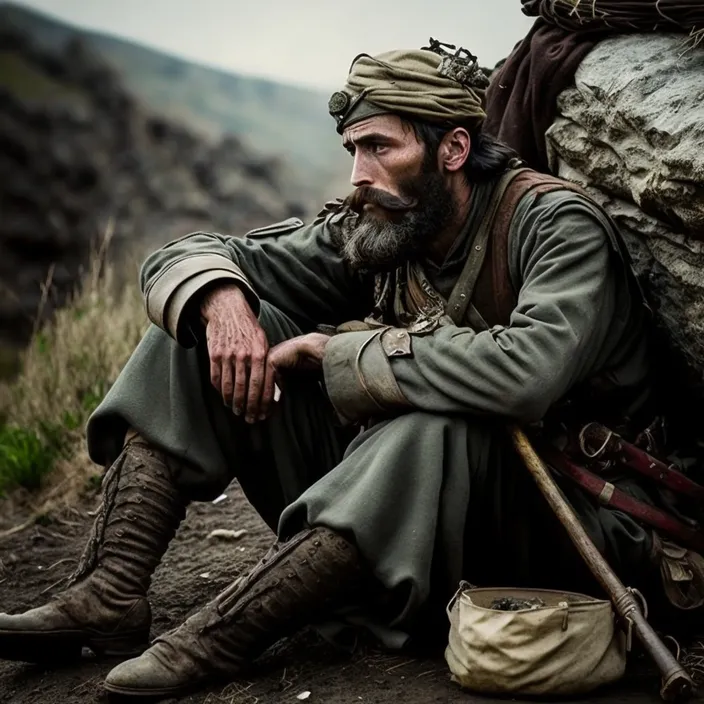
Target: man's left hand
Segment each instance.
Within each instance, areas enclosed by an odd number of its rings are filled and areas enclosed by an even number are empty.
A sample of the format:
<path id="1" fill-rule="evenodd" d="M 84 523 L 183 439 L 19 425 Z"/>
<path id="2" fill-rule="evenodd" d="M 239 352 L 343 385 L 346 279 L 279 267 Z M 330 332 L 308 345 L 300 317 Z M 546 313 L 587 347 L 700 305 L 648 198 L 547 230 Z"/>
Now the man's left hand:
<path id="1" fill-rule="evenodd" d="M 311 333 L 287 340 L 275 346 L 269 351 L 268 360 L 276 370 L 287 370 L 316 371 L 322 368 L 322 364 L 325 348 L 331 337 L 321 333 Z"/>

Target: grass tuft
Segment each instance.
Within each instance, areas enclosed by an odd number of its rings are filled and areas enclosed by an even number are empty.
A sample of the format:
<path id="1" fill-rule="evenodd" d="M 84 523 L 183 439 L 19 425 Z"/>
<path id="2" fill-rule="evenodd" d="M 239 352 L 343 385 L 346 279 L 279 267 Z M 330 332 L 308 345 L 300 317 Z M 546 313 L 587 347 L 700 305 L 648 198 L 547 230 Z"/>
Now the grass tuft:
<path id="1" fill-rule="evenodd" d="M 109 389 L 145 331 L 148 324 L 138 286 L 136 274 L 127 278 L 127 285 L 117 277 L 114 267 L 103 264 L 103 257 L 98 252 L 93 258 L 76 292 L 67 304 L 56 312 L 50 321 L 38 328 L 20 360 L 20 371 L 12 381 L 0 383 L 0 497 L 18 486 L 32 491 L 42 486 L 45 478 L 60 463 L 72 486 L 85 486 L 88 478 L 96 469 L 87 459 L 83 429 L 88 418 Z"/>
<path id="2" fill-rule="evenodd" d="M 35 431 L 17 427 L 6 427 L 0 428 L 0 496 L 9 487 L 20 486 L 29 490 L 39 489 L 44 472 L 51 468 L 52 464 L 60 449 Z"/>

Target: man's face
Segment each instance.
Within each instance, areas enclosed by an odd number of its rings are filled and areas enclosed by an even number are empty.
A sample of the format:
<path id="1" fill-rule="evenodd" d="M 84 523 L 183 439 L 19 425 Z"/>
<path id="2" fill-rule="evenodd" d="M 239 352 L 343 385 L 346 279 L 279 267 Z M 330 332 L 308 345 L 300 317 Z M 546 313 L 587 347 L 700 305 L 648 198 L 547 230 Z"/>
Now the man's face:
<path id="1" fill-rule="evenodd" d="M 428 154 L 425 145 L 419 141 L 413 129 L 396 116 L 381 115 L 356 123 L 343 132 L 343 144 L 355 159 L 351 180 L 356 189 L 347 200 L 347 205 L 360 214 L 355 227 L 347 232 L 340 244 L 343 254 L 353 268 L 372 272 L 387 271 L 419 256 L 432 240 L 444 228 L 454 215 L 455 209 L 453 198 L 438 167 L 437 156 Z"/>
<path id="2" fill-rule="evenodd" d="M 399 180 L 419 174 L 425 153 L 425 146 L 418 141 L 412 129 L 403 123 L 397 115 L 378 115 L 357 123 L 345 130 L 342 137 L 344 146 L 354 158 L 351 180 L 354 187 L 370 186 L 396 196 L 401 195 L 399 188 Z"/>

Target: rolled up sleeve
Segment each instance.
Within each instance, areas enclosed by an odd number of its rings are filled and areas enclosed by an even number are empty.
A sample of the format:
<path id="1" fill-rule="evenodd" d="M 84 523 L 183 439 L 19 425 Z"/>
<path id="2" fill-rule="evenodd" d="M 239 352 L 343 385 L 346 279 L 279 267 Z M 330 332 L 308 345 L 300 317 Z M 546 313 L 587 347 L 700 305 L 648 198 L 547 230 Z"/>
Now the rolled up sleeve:
<path id="1" fill-rule="evenodd" d="M 260 306 L 259 299 L 240 267 L 229 258 L 214 254 L 201 254 L 177 261 L 154 278 L 145 293 L 145 303 L 150 320 L 180 342 L 186 342 L 189 321 L 184 314 L 189 309 L 189 303 L 207 287 L 216 282 L 231 282 L 239 285 L 245 293 L 251 307 L 257 313 Z"/>
<path id="2" fill-rule="evenodd" d="M 185 347 L 194 346 L 203 335 L 198 303 L 203 297 L 204 289 L 230 282 L 240 286 L 256 316 L 260 314 L 262 300 L 289 316 L 303 331 L 314 330 L 319 324 L 335 325 L 358 316 L 367 306 L 364 282 L 350 271 L 338 252 L 326 220 L 318 217 L 310 226 L 295 218 L 291 219 L 252 231 L 242 237 L 226 236 L 216 233 L 196 232 L 168 243 L 148 256 L 142 266 L 140 274 L 141 287 L 149 319 Z"/>
<path id="3" fill-rule="evenodd" d="M 341 333 L 331 338 L 326 347 L 323 365 L 326 390 L 335 409 L 342 420 L 350 423 L 359 422 L 369 418 L 389 415 L 407 408 L 411 405 L 400 389 L 390 365 L 390 357 L 410 355 L 410 337 L 407 331 L 394 328 L 385 328 L 380 330 Z"/>

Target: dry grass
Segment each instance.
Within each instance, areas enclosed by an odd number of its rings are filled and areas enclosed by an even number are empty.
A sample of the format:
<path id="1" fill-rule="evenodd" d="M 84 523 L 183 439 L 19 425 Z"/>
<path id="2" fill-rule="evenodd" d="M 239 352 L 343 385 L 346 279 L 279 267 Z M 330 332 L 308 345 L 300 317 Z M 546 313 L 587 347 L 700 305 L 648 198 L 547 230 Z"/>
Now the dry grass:
<path id="1" fill-rule="evenodd" d="M 97 252 L 76 292 L 67 305 L 58 310 L 50 321 L 37 329 L 29 346 L 22 356 L 20 372 L 12 382 L 0 384 L 0 495 L 18 487 L 40 492 L 35 499 L 64 497 L 70 501 L 98 469 L 87 458 L 84 435 L 85 422 L 108 390 L 146 329 L 147 321 L 137 283 L 136 267 L 132 266 L 126 282 L 118 279 L 114 266 L 104 264 L 104 252 Z M 50 295 L 50 279 L 45 286 L 45 298 Z"/>
<path id="2" fill-rule="evenodd" d="M 701 687 L 704 682 L 704 642 L 700 641 L 696 641 L 686 648 L 680 661 L 683 666 L 691 676 L 697 687 Z"/>
<path id="3" fill-rule="evenodd" d="M 693 29 L 690 34 L 690 40 L 689 44 L 691 49 L 695 49 L 701 45 L 704 41 L 704 28 L 699 29 Z"/>

